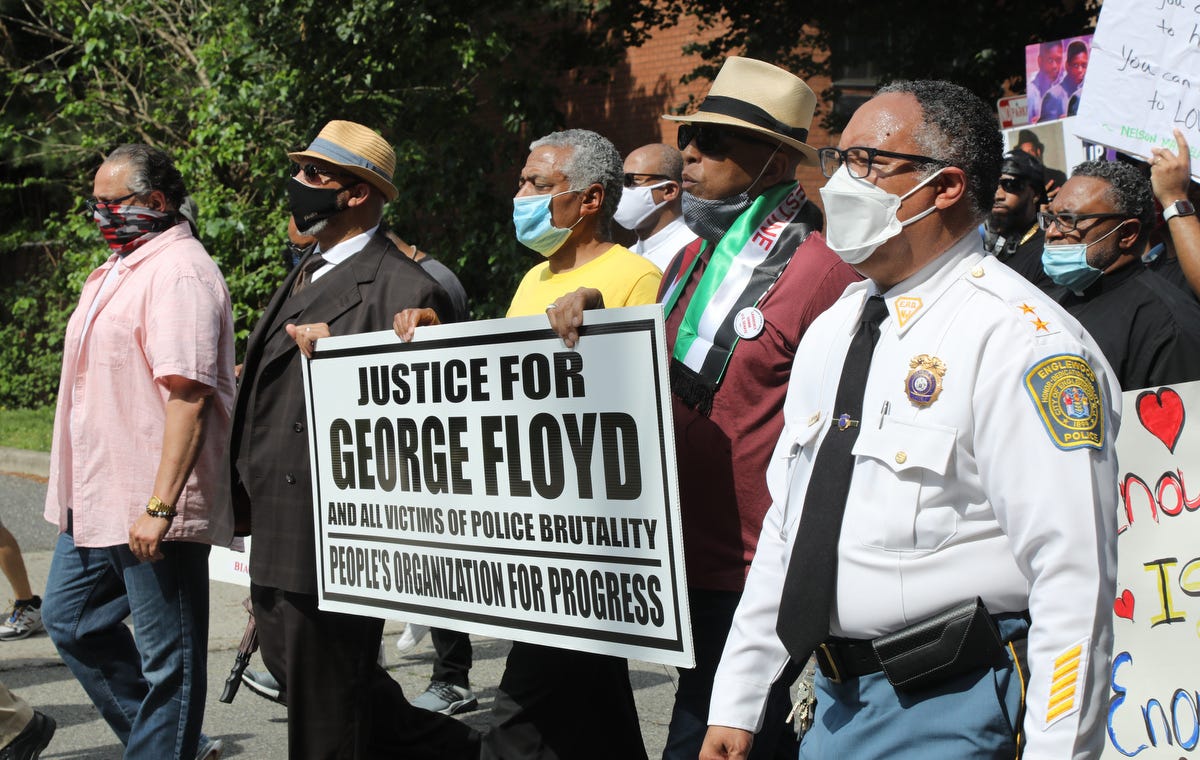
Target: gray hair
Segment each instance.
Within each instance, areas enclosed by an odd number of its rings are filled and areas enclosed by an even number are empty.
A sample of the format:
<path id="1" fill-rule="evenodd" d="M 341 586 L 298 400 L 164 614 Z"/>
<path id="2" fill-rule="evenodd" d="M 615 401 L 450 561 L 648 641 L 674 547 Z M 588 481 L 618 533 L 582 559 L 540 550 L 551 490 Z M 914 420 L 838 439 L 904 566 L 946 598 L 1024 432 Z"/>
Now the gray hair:
<path id="1" fill-rule="evenodd" d="M 1138 220 L 1141 224 L 1140 236 L 1147 234 L 1153 227 L 1156 213 L 1151 182 L 1145 175 L 1134 166 L 1121 162 L 1099 160 L 1080 163 L 1072 171 L 1072 177 L 1091 177 L 1099 179 L 1107 183 L 1106 198 L 1116 212 Z"/>
<path id="2" fill-rule="evenodd" d="M 145 144 L 127 144 L 118 147 L 107 156 L 105 163 L 126 164 L 131 168 L 127 185 L 128 190 L 142 196 L 156 190 L 163 192 L 172 209 L 178 210 L 188 193 L 182 176 L 167 154 L 161 150 Z"/>
<path id="3" fill-rule="evenodd" d="M 969 90 L 950 82 L 934 80 L 896 81 L 880 89 L 877 94 L 896 93 L 912 95 L 918 102 L 922 111 L 922 124 L 913 136 L 914 141 L 926 156 L 942 160 L 964 171 L 967 181 L 967 194 L 973 216 L 977 222 L 989 213 L 1001 173 L 1003 142 L 994 110 Z"/>
<path id="4" fill-rule="evenodd" d="M 552 133 L 532 142 L 529 150 L 541 147 L 568 147 L 573 150 L 559 168 L 573 189 L 583 189 L 593 184 L 601 184 L 604 190 L 604 201 L 600 212 L 599 227 L 602 233 L 607 234 L 611 220 L 619 202 L 623 184 L 623 166 L 620 154 L 609 140 L 593 131 L 577 129 L 570 129 Z"/>

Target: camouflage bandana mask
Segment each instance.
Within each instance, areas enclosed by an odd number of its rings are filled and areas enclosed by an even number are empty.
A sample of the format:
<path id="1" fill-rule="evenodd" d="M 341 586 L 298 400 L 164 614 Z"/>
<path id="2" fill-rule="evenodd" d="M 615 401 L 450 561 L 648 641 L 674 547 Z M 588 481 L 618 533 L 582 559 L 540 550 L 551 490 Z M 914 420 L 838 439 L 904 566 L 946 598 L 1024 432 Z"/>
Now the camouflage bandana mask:
<path id="1" fill-rule="evenodd" d="M 113 251 L 123 258 L 162 232 L 177 223 L 178 219 L 176 212 L 163 212 L 145 207 L 133 205 L 119 205 L 117 206 L 99 206 L 94 209 L 93 216 L 106 242 Z"/>

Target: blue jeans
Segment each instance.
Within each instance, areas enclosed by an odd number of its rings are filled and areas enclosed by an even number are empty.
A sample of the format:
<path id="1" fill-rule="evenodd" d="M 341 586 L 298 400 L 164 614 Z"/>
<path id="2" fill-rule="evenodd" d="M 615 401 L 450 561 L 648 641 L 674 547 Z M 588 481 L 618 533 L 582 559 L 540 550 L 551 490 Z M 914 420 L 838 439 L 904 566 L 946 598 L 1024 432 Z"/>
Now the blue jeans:
<path id="1" fill-rule="evenodd" d="M 689 589 L 689 598 L 696 663 L 693 669 L 680 668 L 677 690 L 665 748 L 662 756 L 663 760 L 694 760 L 699 754 L 708 726 L 708 714 L 714 677 L 729 633 L 736 608 L 741 598 L 741 592 Z M 755 738 L 749 758 L 755 760 L 777 758 L 796 759 L 798 741 L 793 725 L 785 720 L 791 709 L 789 683 L 776 682 L 770 692 L 762 731 Z"/>
<path id="2" fill-rule="evenodd" d="M 209 598 L 207 561 L 209 545 L 185 542 L 162 542 L 162 561 L 140 563 L 125 545 L 100 548 L 76 547 L 70 531 L 59 536 L 50 568 L 42 611 L 45 627 L 63 659 L 126 749 L 124 760 L 190 759 L 196 755 L 205 705 Z M 131 615 L 134 633 L 122 622 Z"/>

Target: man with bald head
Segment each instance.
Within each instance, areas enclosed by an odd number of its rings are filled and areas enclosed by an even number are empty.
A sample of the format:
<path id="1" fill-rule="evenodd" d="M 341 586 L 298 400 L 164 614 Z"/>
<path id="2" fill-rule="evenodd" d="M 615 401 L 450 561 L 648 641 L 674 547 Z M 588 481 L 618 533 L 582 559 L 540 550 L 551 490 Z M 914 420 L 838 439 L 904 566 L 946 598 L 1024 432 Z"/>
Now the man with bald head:
<path id="1" fill-rule="evenodd" d="M 784 411 L 784 427 L 766 476 L 773 502 L 715 680 L 703 760 L 747 757 L 775 676 L 816 653 L 816 716 L 800 748 L 800 758 L 873 757 L 1036 758 L 1091 758 L 1101 750 L 1115 580 L 1116 436 L 1121 400 L 1119 385 L 1097 346 L 1080 325 L 1024 278 L 985 253 L 975 229 L 990 208 L 1001 167 L 1001 140 L 988 104 L 955 84 L 921 81 L 889 84 L 852 116 L 837 147 L 820 150 L 828 244 L 866 277 L 814 322 L 798 347 Z"/>
<path id="2" fill-rule="evenodd" d="M 674 256 L 697 237 L 685 224 L 682 207 L 682 179 L 683 159 L 680 150 L 673 146 L 660 143 L 652 143 L 635 149 L 624 159 L 623 192 L 613 220 L 637 235 L 637 241 L 630 249 L 646 258 L 661 270 L 665 270 Z"/>

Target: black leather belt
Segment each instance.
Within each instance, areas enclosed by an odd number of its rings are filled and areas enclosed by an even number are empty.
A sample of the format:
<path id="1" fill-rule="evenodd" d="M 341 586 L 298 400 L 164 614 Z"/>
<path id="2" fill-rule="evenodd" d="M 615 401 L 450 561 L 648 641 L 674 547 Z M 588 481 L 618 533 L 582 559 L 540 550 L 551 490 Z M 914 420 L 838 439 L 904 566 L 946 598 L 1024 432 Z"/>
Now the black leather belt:
<path id="1" fill-rule="evenodd" d="M 818 646 L 814 654 L 821 673 L 832 682 L 839 683 L 844 680 L 877 673 L 886 670 L 878 650 L 894 652 L 894 645 L 885 642 L 898 638 L 898 634 L 890 634 L 873 640 L 831 637 Z M 981 643 L 976 639 L 972 639 L 978 652 L 962 651 L 963 645 L 957 645 L 956 656 L 965 655 L 967 664 L 1003 654 L 995 650 L 998 643 L 993 632 L 991 640 Z M 1028 622 L 1028 612 L 1010 613 L 989 616 L 978 601 L 984 624 L 993 625 L 986 622 L 988 617 L 995 623 L 1007 618 L 1021 617 Z M 923 636 L 927 641 L 929 636 L 918 631 L 926 622 L 904 629 L 917 631 L 917 649 L 921 648 Z M 1024 630 L 1011 638 L 1014 640 L 1024 638 L 1026 634 Z M 888 669 L 890 681 L 895 671 Z M 969 603 L 961 608 L 968 609 Z M 928 622 L 936 622 L 935 618 Z"/>
<path id="2" fill-rule="evenodd" d="M 825 642 L 819 645 L 815 653 L 818 666 L 824 676 L 837 684 L 845 679 L 881 672 L 883 667 L 873 648 L 871 640 L 832 637 Z"/>

